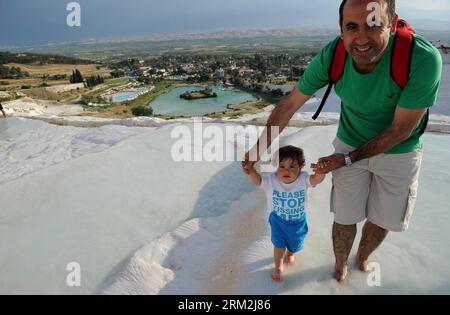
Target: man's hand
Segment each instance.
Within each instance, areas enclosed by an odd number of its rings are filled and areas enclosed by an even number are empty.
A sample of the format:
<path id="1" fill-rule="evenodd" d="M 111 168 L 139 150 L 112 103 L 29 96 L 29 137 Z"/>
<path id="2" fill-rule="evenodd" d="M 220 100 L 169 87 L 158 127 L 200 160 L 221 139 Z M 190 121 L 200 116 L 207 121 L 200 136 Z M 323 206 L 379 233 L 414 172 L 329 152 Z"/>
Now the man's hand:
<path id="1" fill-rule="evenodd" d="M 334 154 L 327 157 L 324 157 L 320 158 L 317 164 L 311 164 L 311 167 L 315 173 L 322 174 L 326 174 L 332 171 L 341 167 L 345 166 L 345 159 L 343 154 Z"/>
<path id="2" fill-rule="evenodd" d="M 414 130 L 417 126 L 427 110 L 423 108 L 415 109 L 404 109 L 400 107 L 397 107 L 395 113 L 394 120 L 390 126 L 383 131 L 376 137 L 364 145 L 351 152 L 351 158 L 353 163 L 372 157 L 385 152 L 409 138 Z"/>

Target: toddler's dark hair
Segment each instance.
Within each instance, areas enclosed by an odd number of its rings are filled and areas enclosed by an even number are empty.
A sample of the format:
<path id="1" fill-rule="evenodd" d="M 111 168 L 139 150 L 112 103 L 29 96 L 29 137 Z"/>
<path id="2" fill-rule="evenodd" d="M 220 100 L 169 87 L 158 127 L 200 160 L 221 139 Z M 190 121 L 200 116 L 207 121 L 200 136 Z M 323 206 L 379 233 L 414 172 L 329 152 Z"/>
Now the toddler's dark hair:
<path id="1" fill-rule="evenodd" d="M 304 166 L 305 162 L 304 154 L 303 150 L 297 147 L 291 146 L 286 146 L 279 149 L 279 162 L 281 162 L 286 159 L 292 159 L 293 161 L 297 161 L 300 167 Z"/>

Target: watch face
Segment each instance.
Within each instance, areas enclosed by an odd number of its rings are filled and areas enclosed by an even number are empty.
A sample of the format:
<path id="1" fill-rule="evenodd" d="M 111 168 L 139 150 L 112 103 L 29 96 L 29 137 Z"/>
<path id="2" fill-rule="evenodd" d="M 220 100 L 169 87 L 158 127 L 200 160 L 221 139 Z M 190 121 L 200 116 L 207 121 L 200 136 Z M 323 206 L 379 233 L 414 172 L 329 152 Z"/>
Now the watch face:
<path id="1" fill-rule="evenodd" d="M 351 166 L 352 164 L 351 159 L 349 155 L 345 155 L 345 162 L 347 166 Z"/>

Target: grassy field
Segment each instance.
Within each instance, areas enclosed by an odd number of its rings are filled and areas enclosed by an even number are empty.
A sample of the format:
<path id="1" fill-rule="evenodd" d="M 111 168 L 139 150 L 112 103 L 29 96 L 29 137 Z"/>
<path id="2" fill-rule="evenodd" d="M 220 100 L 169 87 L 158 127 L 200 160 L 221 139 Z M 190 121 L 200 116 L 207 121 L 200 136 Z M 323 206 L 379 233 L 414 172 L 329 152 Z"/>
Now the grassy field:
<path id="1" fill-rule="evenodd" d="M 74 102 L 79 99 L 79 95 L 89 90 L 85 88 L 82 89 L 56 93 L 48 90 L 45 88 L 33 88 L 31 89 L 21 91 L 25 94 L 25 95 L 34 99 L 44 100 L 57 101 L 68 103 Z"/>
<path id="2" fill-rule="evenodd" d="M 254 102 L 245 103 L 233 105 L 229 107 L 234 110 L 232 111 L 217 112 L 213 113 L 204 115 L 206 117 L 215 119 L 219 119 L 227 117 L 230 118 L 237 118 L 242 116 L 246 114 L 255 114 L 259 112 L 264 108 L 274 103 L 272 103 L 264 99 L 259 99 L 258 101 Z"/>
<path id="3" fill-rule="evenodd" d="M 120 78 L 107 80 L 106 79 L 104 84 L 94 89 L 87 92 L 86 95 L 94 98 L 102 95 L 108 91 L 109 89 L 123 85 L 125 85 L 130 82 L 129 78 L 125 78 Z"/>
<path id="4" fill-rule="evenodd" d="M 104 84 L 111 88 L 117 86 L 123 85 L 129 83 L 130 81 L 131 80 L 127 77 L 120 77 L 122 78 L 117 78 L 106 80 L 105 80 Z"/>
<path id="5" fill-rule="evenodd" d="M 59 101 L 63 101 L 67 103 L 78 103 L 81 95 L 85 94 L 91 96 L 99 96 L 103 94 L 109 89 L 113 87 L 123 85 L 129 82 L 129 78 L 120 78 L 116 79 L 105 80 L 104 84 L 98 86 L 91 90 L 87 88 L 76 89 L 68 91 L 56 93 L 48 90 L 44 87 L 40 87 L 38 86 L 44 82 L 38 79 L 24 80 L 13 80 L 18 87 L 15 89 L 20 89 L 23 85 L 33 86 L 34 84 L 35 87 L 28 89 L 22 90 L 23 93 L 29 97 L 36 99 L 44 100 Z M 60 84 L 68 84 L 68 81 L 46 81 L 47 85 L 54 85 L 56 84 L 47 84 L 49 83 L 57 82 Z"/>
<path id="6" fill-rule="evenodd" d="M 22 87 L 37 87 L 45 82 L 43 80 L 42 78 L 24 78 L 22 79 L 1 79 L 0 82 L 0 90 L 15 90 L 22 89 Z M 66 81 L 57 80 L 53 81 L 47 81 L 46 83 L 49 85 L 54 85 L 65 84 L 68 82 Z"/>
<path id="7" fill-rule="evenodd" d="M 22 71 L 26 71 L 33 77 L 41 77 L 45 74 L 52 75 L 66 75 L 69 77 L 74 69 L 78 69 L 84 77 L 94 75 L 99 75 L 103 77 L 110 77 L 110 70 L 104 67 L 93 64 L 85 65 L 78 65 L 56 64 L 46 64 L 42 65 L 30 64 L 19 64 L 11 63 L 4 66 L 11 67 L 19 67 Z"/>
<path id="8" fill-rule="evenodd" d="M 44 83 L 49 86 L 65 84 L 69 84 L 69 78 L 74 69 L 79 69 L 83 76 L 86 77 L 93 75 L 99 75 L 105 78 L 110 78 L 110 70 L 106 68 L 94 64 L 84 65 L 50 64 L 41 65 L 33 64 L 35 65 L 9 63 L 11 64 L 4 65 L 8 67 L 18 67 L 30 74 L 30 78 L 12 79 L 4 79 L 0 80 L 0 90 L 13 90 L 22 89 L 22 87 L 39 87 Z M 45 75 L 53 76 L 54 75 L 66 75 L 68 79 L 62 80 L 44 80 L 41 78 Z"/>

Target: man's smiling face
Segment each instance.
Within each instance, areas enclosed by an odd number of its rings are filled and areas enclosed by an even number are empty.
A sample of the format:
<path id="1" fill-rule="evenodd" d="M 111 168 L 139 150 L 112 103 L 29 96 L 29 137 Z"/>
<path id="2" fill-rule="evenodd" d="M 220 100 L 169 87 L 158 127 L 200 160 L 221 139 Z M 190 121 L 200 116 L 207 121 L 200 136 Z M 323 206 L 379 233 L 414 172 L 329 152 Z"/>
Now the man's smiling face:
<path id="1" fill-rule="evenodd" d="M 387 2 L 383 0 L 348 0 L 343 9 L 342 19 L 342 36 L 345 48 L 352 58 L 358 71 L 365 73 L 372 72 L 382 57 L 389 43 L 390 35 L 396 30 L 390 26 L 396 24 L 398 17 L 396 16 L 390 21 Z M 372 12 L 367 9 L 368 4 L 372 2 L 377 2 L 381 7 L 380 25 L 368 26 L 368 17 Z"/>

